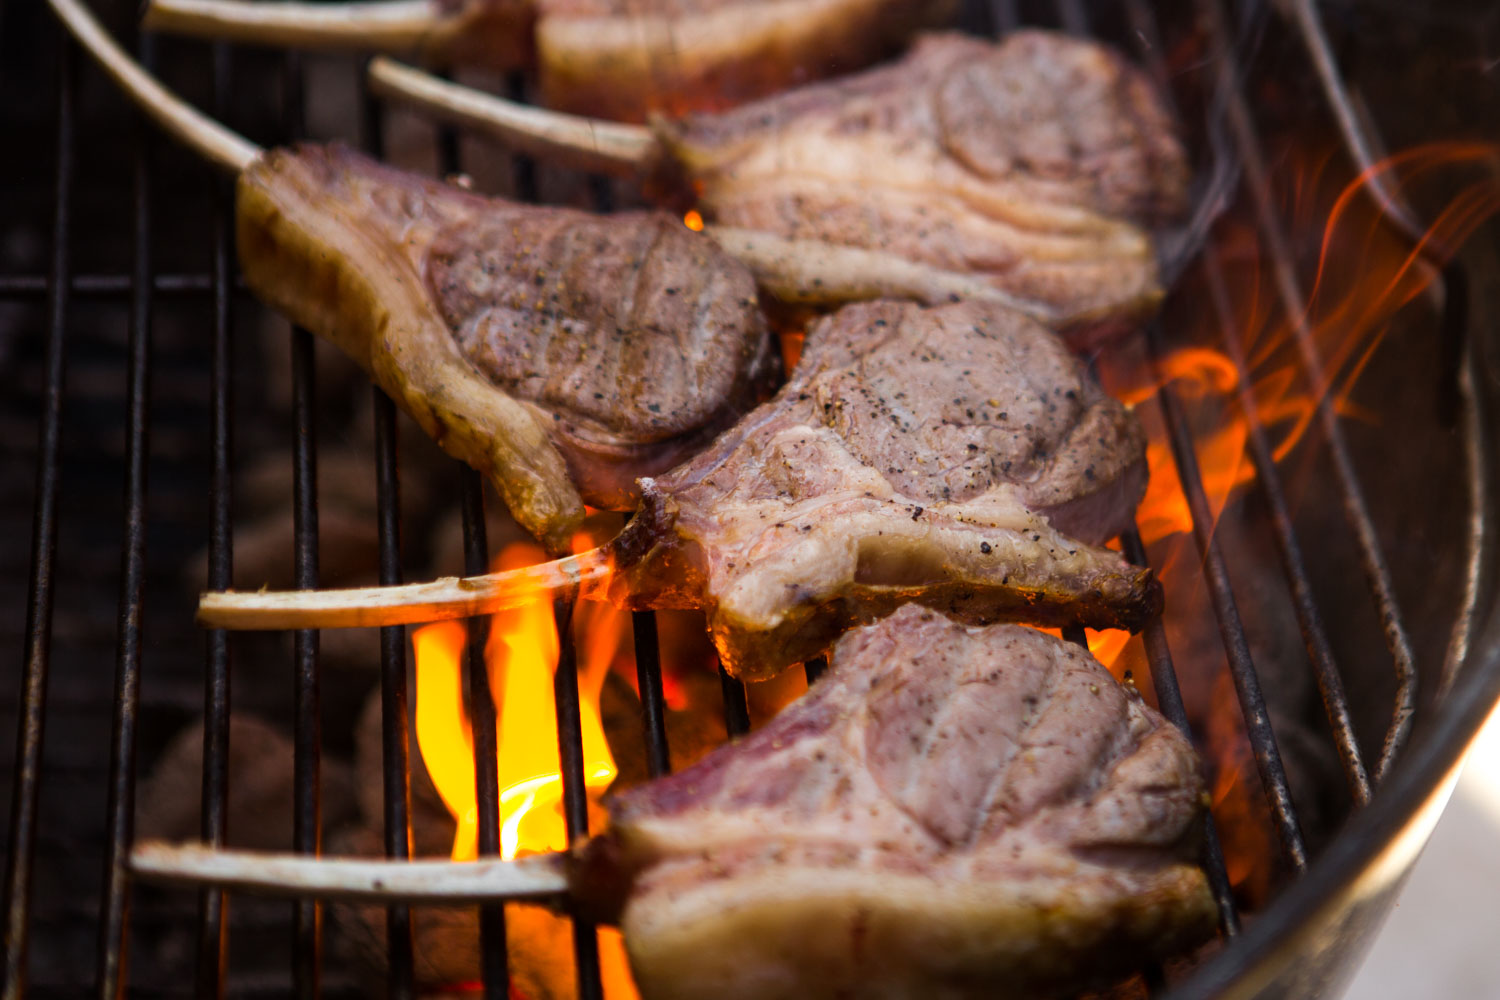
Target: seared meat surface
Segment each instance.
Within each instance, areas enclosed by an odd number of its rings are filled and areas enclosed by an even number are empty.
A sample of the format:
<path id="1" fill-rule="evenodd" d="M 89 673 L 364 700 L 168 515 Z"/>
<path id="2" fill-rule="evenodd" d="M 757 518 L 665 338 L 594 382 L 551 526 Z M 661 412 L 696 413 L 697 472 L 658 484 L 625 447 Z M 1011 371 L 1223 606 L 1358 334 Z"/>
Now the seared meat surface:
<path id="1" fill-rule="evenodd" d="M 1150 310 L 1160 296 L 1153 248 L 1146 229 L 1186 211 L 1187 161 L 1166 110 L 1143 74 L 1104 46 L 1049 32 L 1022 30 L 996 44 L 955 34 L 926 35 L 901 62 L 843 80 L 807 87 L 721 114 L 698 114 L 657 126 L 670 161 L 692 178 L 706 216 L 719 225 L 725 245 L 752 264 L 764 286 L 782 299 L 818 303 L 889 294 L 945 303 L 958 296 L 1001 298 L 1058 328 L 1096 336 Z"/>
<path id="2" fill-rule="evenodd" d="M 914 600 L 978 623 L 1017 619 L 1042 624 L 1137 627 L 1160 607 L 1160 591 L 1150 573 L 1097 546 L 1128 526 L 1147 480 L 1143 440 L 1133 415 L 1099 389 L 1059 339 L 1027 317 L 991 303 L 967 302 L 934 308 L 882 300 L 847 307 L 812 329 L 794 376 L 773 400 L 750 413 L 698 457 L 659 479 L 642 481 L 643 508 L 615 544 L 618 570 L 611 584 L 616 598 L 635 607 L 705 607 L 724 665 L 735 674 L 755 678 L 818 653 L 844 630 Z"/>
<path id="3" fill-rule="evenodd" d="M 555 550 L 565 549 L 587 503 L 617 509 L 634 505 L 636 478 L 665 471 L 693 454 L 767 393 L 779 368 L 748 271 L 713 244 L 662 213 L 635 213 L 601 217 L 564 209 L 515 205 L 395 171 L 341 148 L 308 146 L 270 152 L 246 169 L 239 183 L 239 253 L 247 281 L 255 292 L 297 322 L 341 347 L 446 449 L 489 476 L 519 522 Z"/>
<path id="4" fill-rule="evenodd" d="M 714 752 L 687 771 L 630 790 L 610 803 L 611 830 L 589 846 L 577 886 L 625 888 L 620 918 L 637 984 L 647 998 L 1026 997 L 1095 985 L 1199 942 L 1214 931 L 1215 913 L 1204 875 L 1194 863 L 1205 801 L 1197 757 L 1185 737 L 1081 649 L 1031 629 L 1014 626 L 967 627 L 930 610 L 907 604 L 885 619 L 847 634 L 835 647 L 831 668 L 806 696 L 753 735 Z"/>

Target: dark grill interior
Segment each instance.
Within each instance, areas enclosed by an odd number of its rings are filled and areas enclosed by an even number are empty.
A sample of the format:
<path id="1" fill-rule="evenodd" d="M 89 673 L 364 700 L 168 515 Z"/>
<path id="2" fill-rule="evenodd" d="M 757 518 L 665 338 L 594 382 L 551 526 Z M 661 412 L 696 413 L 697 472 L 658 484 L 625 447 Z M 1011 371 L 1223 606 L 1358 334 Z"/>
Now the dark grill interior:
<path id="1" fill-rule="evenodd" d="M 0 324 L 9 375 L 4 404 L 11 472 L 3 481 L 6 638 L 25 653 L 0 690 L 18 732 L 7 840 L 5 995 L 75 995 L 84 988 L 149 995 L 365 995 L 365 984 L 340 956 L 323 956 L 319 906 L 133 887 L 124 872 L 138 780 L 181 726 L 204 714 L 203 838 L 224 842 L 230 704 L 288 724 L 296 749 L 292 844 L 309 853 L 320 844 L 320 755 L 347 756 L 370 673 L 322 668 L 318 632 L 280 637 L 200 632 L 192 623 L 199 555 L 207 539 L 206 587 L 224 590 L 233 580 L 235 473 L 290 442 L 293 584 L 319 585 L 318 455 L 372 415 L 379 582 L 398 583 L 430 556 L 402 509 L 398 473 L 439 476 L 437 489 L 461 495 L 465 572 L 486 572 L 492 555 L 479 476 L 423 452 L 387 398 L 336 366 L 332 386 L 309 333 L 292 331 L 285 402 L 267 396 L 265 339 L 265 313 L 234 286 L 230 190 L 147 126 L 137 127 L 101 76 L 59 34 L 43 7 L 7 9 L 0 30 L 4 110 L 17 156 L 6 158 L 6 243 L 0 246 Z M 1276 619 L 1254 608 L 1266 588 L 1297 624 L 1327 715 L 1320 731 L 1341 764 L 1348 803 L 1363 805 L 1445 683 L 1448 630 L 1478 599 L 1463 588 L 1469 542 L 1464 479 L 1466 408 L 1438 415 L 1424 461 L 1452 470 L 1415 496 L 1389 500 L 1370 473 L 1423 476 L 1423 469 L 1386 455 L 1380 433 L 1349 424 L 1328 394 L 1317 393 L 1309 441 L 1282 463 L 1245 383 L 1238 391 L 1256 483 L 1226 509 L 1253 531 L 1272 573 L 1251 576 L 1224 550 L 1247 547 L 1239 526 L 1217 532 L 1198 464 L 1193 406 L 1165 373 L 1147 419 L 1161 422 L 1191 511 L 1201 589 L 1238 702 L 1285 874 L 1300 874 L 1338 816 L 1305 830 L 1256 670 Z M 1163 361 L 1205 315 L 1218 347 L 1244 372 L 1253 364 L 1235 297 L 1245 273 L 1262 266 L 1268 301 L 1290 321 L 1283 351 L 1310 386 L 1326 383 L 1308 318 L 1308 226 L 1287 218 L 1277 172 L 1285 163 L 1288 109 L 1316 106 L 1347 176 L 1367 167 L 1379 148 L 1337 72 L 1319 78 L 1320 59 L 1334 54 L 1308 3 L 1288 3 L 1294 19 L 1279 22 L 1264 7 L 1060 2 L 968 4 L 968 27 L 986 33 L 1028 23 L 1099 36 L 1125 48 L 1174 96 L 1194 146 L 1204 201 L 1258 240 L 1261 256 L 1247 261 L 1242 244 L 1189 231 L 1169 266 L 1183 277 L 1161 320 L 1096 366 Z M 329 102 L 309 93 L 309 75 L 359 97 L 335 128 L 380 155 L 387 120 L 356 84 L 363 66 L 163 41 L 139 51 L 193 102 L 261 142 L 326 131 Z M 1443 269 L 1441 308 L 1417 306 L 1401 364 L 1374 363 L 1361 385 L 1389 400 L 1455 400 L 1466 331 L 1466 273 L 1443 246 L 1426 244 L 1431 261 Z M 540 168 L 439 131 L 424 157 L 403 145 L 398 158 L 448 174 L 472 169 L 482 190 L 610 208 L 629 196 L 608 182 Z M 407 630 L 380 633 L 386 854 L 407 857 Z M 471 619 L 468 649 L 482 854 L 499 851 L 493 712 L 481 653 L 487 620 Z M 566 627 L 556 689 L 569 836 L 588 830 L 573 648 Z M 634 614 L 634 634 L 648 772 L 667 769 L 668 746 L 655 614 Z M 1178 690 L 1184 652 L 1169 619 L 1146 628 L 1141 647 L 1161 711 L 1186 729 L 1206 711 Z M 498 903 L 481 911 L 484 993 L 507 996 L 504 912 Z M 414 994 L 409 914 L 394 906 L 389 913 L 387 986 L 393 996 Z M 1238 933 L 1241 914 L 1213 831 L 1205 859 L 1227 936 Z M 592 926 L 573 925 L 580 996 L 599 996 L 599 960 Z M 752 716 L 743 686 L 721 672 L 726 731 L 747 732 Z M 1240 76 L 1265 65 L 1295 68 L 1277 103 Z M 1438 552 L 1439 581 L 1403 588 L 1401 572 L 1421 562 L 1408 540 Z M 1420 212 L 1377 187 L 1401 238 L 1421 237 Z M 1154 994 L 1190 973 L 1150 968 L 1138 983 Z M 131 4 L 102 11 L 120 38 L 134 38 Z M 1134 531 L 1121 541 L 1132 561 L 1162 563 Z"/>

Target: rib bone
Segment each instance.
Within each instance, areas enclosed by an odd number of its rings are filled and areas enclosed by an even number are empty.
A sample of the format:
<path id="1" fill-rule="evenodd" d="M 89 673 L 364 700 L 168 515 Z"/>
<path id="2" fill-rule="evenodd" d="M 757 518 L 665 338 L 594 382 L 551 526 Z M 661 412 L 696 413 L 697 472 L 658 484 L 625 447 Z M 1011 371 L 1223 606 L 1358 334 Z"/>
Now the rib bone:
<path id="1" fill-rule="evenodd" d="M 213 885 L 264 895 L 292 897 L 315 896 L 334 899 L 447 903 L 466 903 L 489 900 L 551 899 L 569 892 L 565 855 L 538 855 L 511 861 L 486 859 L 464 864 L 451 861 L 402 861 L 320 858 L 288 853 L 226 850 L 199 844 L 174 845 L 153 840 L 136 845 L 129 860 L 133 873 L 144 881 L 180 885 Z"/>
<path id="2" fill-rule="evenodd" d="M 142 21 L 144 29 L 277 46 L 300 46 L 312 41 L 327 47 L 398 49 L 416 49 L 433 33 L 442 12 L 434 0 L 379 0 L 372 2 L 307 3 L 293 2 L 247 2 L 243 0 L 149 0 Z"/>
<path id="3" fill-rule="evenodd" d="M 201 596 L 197 621 L 206 627 L 252 630 L 373 627 L 430 622 L 492 613 L 526 603 L 541 594 L 573 588 L 608 578 L 611 561 L 607 548 L 600 548 L 572 557 L 510 571 L 460 578 L 450 577 L 424 583 L 395 586 L 273 592 L 208 592 Z"/>
<path id="4" fill-rule="evenodd" d="M 501 100 L 480 91 L 446 81 L 382 56 L 370 62 L 369 75 L 371 90 L 375 94 L 414 105 L 443 122 L 488 133 L 520 152 L 538 156 L 582 170 L 630 174 L 647 172 L 660 154 L 659 142 L 648 128 L 582 117 Z"/>
<path id="5" fill-rule="evenodd" d="M 262 155 L 263 150 L 185 103 L 146 72 L 119 47 L 91 14 L 75 0 L 48 0 L 54 12 L 83 47 L 93 54 L 109 76 L 152 118 L 167 132 L 214 164 L 233 173 L 241 173 Z"/>

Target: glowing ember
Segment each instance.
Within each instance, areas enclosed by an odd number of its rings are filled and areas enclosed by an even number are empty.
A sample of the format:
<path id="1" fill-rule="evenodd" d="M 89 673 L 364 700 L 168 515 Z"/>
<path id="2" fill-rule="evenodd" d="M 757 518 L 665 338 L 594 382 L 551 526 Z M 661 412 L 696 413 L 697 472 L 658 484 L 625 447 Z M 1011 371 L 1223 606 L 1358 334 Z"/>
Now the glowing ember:
<path id="1" fill-rule="evenodd" d="M 704 220 L 700 213 L 694 210 L 690 210 L 684 214 L 683 222 L 686 227 L 696 232 L 701 232 L 704 227 Z"/>

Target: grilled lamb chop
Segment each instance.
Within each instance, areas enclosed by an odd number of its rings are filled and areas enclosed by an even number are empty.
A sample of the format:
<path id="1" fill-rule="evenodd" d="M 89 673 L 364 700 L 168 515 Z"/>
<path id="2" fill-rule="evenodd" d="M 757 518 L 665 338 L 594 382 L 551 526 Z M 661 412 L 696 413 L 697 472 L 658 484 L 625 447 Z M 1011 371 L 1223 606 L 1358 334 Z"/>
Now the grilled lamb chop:
<path id="1" fill-rule="evenodd" d="M 612 598 L 635 608 L 704 607 L 723 663 L 733 674 L 756 679 L 820 652 L 843 631 L 913 600 L 976 623 L 1015 619 L 1039 624 L 1137 628 L 1160 607 L 1160 588 L 1147 569 L 1132 567 L 1116 552 L 1096 547 L 1128 526 L 1147 480 L 1142 435 L 1131 413 L 1102 392 L 1058 338 L 1022 315 L 991 303 L 967 302 L 935 307 L 881 300 L 849 306 L 813 327 L 791 381 L 770 401 L 744 417 L 706 451 L 662 478 L 642 480 L 642 507 L 625 531 L 605 548 L 526 571 L 406 587 L 305 593 L 204 595 L 199 614 L 205 624 L 243 628 L 372 626 L 481 613 L 548 588 L 607 578 Z"/>
<path id="2" fill-rule="evenodd" d="M 814 85 L 722 113 L 658 120 L 652 132 L 521 109 L 382 60 L 371 69 L 376 88 L 461 124 L 475 125 L 527 149 L 587 166 L 646 172 L 650 187 L 692 193 L 723 244 L 753 268 L 763 287 L 782 300 L 819 306 L 887 294 L 936 303 L 962 297 L 998 299 L 1080 337 L 1101 337 L 1149 311 L 1161 296 L 1149 228 L 1177 217 L 1186 209 L 1188 170 L 1169 115 L 1145 76 L 1107 48 L 1060 34 L 1022 30 L 995 44 L 955 34 L 926 35 L 901 62 L 838 81 Z"/>
<path id="3" fill-rule="evenodd" d="M 1016 625 L 969 628 L 931 611 L 909 605 L 839 640 L 829 670 L 807 695 L 757 732 L 680 772 L 607 799 L 611 828 L 575 853 L 443 868 L 419 862 L 323 861 L 159 845 L 137 847 L 131 862 L 138 877 L 271 891 L 458 902 L 484 899 L 572 897 L 576 909 L 622 926 L 636 982 L 644 998 L 1028 997 L 1093 986 L 1197 943 L 1213 931 L 1214 909 L 1204 875 L 1192 862 L 1201 832 L 1205 788 L 1189 741 L 1078 647 Z"/>
<path id="4" fill-rule="evenodd" d="M 725 106 L 773 93 L 788 85 L 859 69 L 897 50 L 914 31 L 950 20 L 957 0 L 401 0 L 319 3 L 242 0 L 149 0 L 144 25 L 155 30 L 278 45 L 417 51 L 429 62 L 510 70 L 536 65 L 543 102 L 551 107 L 625 121 L 644 121 L 649 113 Z"/>
<path id="5" fill-rule="evenodd" d="M 1021 997 L 1093 986 L 1211 935 L 1216 917 L 1205 877 L 1194 863 L 1205 793 L 1196 756 L 1186 738 L 1078 647 L 1022 626 L 969 627 L 910 604 L 878 623 L 850 632 L 835 647 L 831 669 L 810 692 L 755 734 L 716 751 L 685 772 L 635 788 L 610 802 L 611 829 L 588 846 L 574 892 L 614 885 L 602 903 L 616 905 L 637 984 L 645 998 L 914 997 Z"/>
<path id="6" fill-rule="evenodd" d="M 303 146 L 268 152 L 242 174 L 238 190 L 240 262 L 251 289 L 294 320 L 333 341 L 363 365 L 446 449 L 491 474 L 521 522 L 558 548 L 569 520 L 544 528 L 524 516 L 533 504 L 513 482 L 515 461 L 500 452 L 518 438 L 565 462 L 565 472 L 546 470 L 555 481 L 575 483 L 584 502 L 602 507 L 628 510 L 638 498 L 635 479 L 679 465 L 767 394 L 778 367 L 750 274 L 715 245 L 663 213 L 627 213 L 605 217 L 560 208 L 518 205 L 480 196 L 383 166 L 340 147 Z"/>
<path id="7" fill-rule="evenodd" d="M 292 320 L 340 346 L 445 449 L 488 476 L 519 522 L 554 551 L 566 551 L 583 516 L 583 503 L 627 510 L 636 501 L 635 479 L 679 464 L 767 394 L 779 368 L 750 273 L 713 243 L 660 212 L 600 217 L 563 209 L 516 205 L 394 170 L 337 146 L 260 151 L 176 101 L 123 55 L 74 0 L 53 0 L 53 6 L 117 79 L 172 131 L 237 171 L 237 233 L 240 264 L 250 288 Z"/>
<path id="8" fill-rule="evenodd" d="M 1018 619 L 1039 624 L 1137 628 L 1160 607 L 1159 589 L 1148 570 L 1131 567 L 1117 553 L 1095 547 L 1127 528 L 1147 483 L 1143 439 L 1133 416 L 1102 392 L 1057 338 L 1019 313 L 973 301 L 932 308 L 881 300 L 847 307 L 814 328 L 790 383 L 689 463 L 660 478 L 642 481 L 642 508 L 617 543 L 617 572 L 610 586 L 617 600 L 635 607 L 705 606 L 724 666 L 737 675 L 754 679 L 819 653 L 842 631 L 913 599 L 976 623 Z"/>

